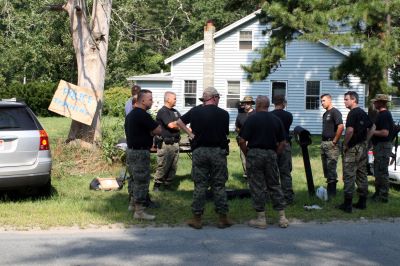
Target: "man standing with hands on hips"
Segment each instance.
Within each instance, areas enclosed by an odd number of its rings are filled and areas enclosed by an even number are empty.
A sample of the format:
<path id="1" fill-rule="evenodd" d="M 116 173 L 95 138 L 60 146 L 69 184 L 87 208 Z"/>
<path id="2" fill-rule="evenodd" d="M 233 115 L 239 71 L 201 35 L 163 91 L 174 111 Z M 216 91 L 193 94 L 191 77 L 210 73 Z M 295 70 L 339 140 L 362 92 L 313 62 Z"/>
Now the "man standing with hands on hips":
<path id="1" fill-rule="evenodd" d="M 254 208 L 257 213 L 257 218 L 249 221 L 249 226 L 263 229 L 267 228 L 265 209 L 267 191 L 270 196 L 272 201 L 273 209 L 279 211 L 279 226 L 282 228 L 287 228 L 289 223 L 285 215 L 285 201 L 279 181 L 279 170 L 277 162 L 277 154 L 281 154 L 285 146 L 285 131 L 281 120 L 276 116 L 268 112 L 270 102 L 268 96 L 258 96 L 256 100 L 256 114 L 249 117 L 240 133 L 240 139 L 239 144 L 241 149 L 247 157 L 248 180 Z"/>
<path id="2" fill-rule="evenodd" d="M 323 116 L 323 127 L 322 131 L 321 152 L 321 157 L 324 175 L 326 179 L 327 185 L 328 198 L 336 196 L 336 189 L 338 176 L 337 175 L 337 164 L 340 153 L 340 140 L 344 127 L 341 112 L 333 106 L 331 96 L 330 94 L 323 94 L 320 98 L 322 107 L 326 110 Z"/>
<path id="3" fill-rule="evenodd" d="M 161 126 L 162 130 L 161 138 L 157 138 L 157 166 L 154 178 L 154 186 L 153 191 L 159 191 L 162 184 L 165 189 L 171 189 L 171 185 L 176 173 L 179 153 L 180 129 L 176 122 L 180 118 L 180 114 L 174 107 L 176 104 L 176 93 L 167 91 L 164 95 L 164 106 L 158 111 L 156 119 Z"/>

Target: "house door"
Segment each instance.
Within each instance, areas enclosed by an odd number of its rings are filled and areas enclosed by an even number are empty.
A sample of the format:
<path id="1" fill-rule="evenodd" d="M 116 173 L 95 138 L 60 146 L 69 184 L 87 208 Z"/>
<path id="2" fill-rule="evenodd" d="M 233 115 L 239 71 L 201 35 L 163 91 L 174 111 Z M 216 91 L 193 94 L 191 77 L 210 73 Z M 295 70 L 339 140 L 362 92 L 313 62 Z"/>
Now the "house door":
<path id="1" fill-rule="evenodd" d="M 274 100 L 273 100 L 275 96 L 280 95 L 284 96 L 286 98 L 287 85 L 287 81 L 272 81 L 271 88 L 271 100 L 274 105 Z"/>

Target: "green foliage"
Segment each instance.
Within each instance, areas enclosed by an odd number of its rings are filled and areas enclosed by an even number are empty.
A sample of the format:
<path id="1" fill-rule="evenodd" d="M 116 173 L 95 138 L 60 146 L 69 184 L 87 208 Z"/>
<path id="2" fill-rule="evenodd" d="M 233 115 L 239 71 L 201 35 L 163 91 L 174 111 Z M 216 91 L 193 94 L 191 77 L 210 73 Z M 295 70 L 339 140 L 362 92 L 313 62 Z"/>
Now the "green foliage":
<path id="1" fill-rule="evenodd" d="M 115 162 L 125 162 L 125 153 L 123 150 L 119 149 L 115 146 L 121 139 L 125 137 L 124 126 L 124 118 L 116 118 L 104 117 L 102 120 L 102 140 L 101 147 L 103 152 L 103 156 L 107 163 L 111 164 Z"/>
<path id="2" fill-rule="evenodd" d="M 142 0 L 138 1 L 124 0 L 114 0 L 111 21 L 105 87 L 126 86 L 126 77 L 148 73 L 156 73 L 170 68 L 163 63 L 165 58 L 203 38 L 203 26 L 208 19 L 213 19 L 218 29 L 223 27 L 239 19 L 255 10 L 259 0 L 201 0 L 197 1 L 189 0 Z M 53 12 L 48 10 L 48 5 L 61 3 L 55 0 L 44 1 L 26 0 L 0 0 L 0 77 L 0 90 L 5 87 L 15 82 L 21 82 L 26 78 L 28 82 L 35 81 L 48 81 L 57 82 L 61 79 L 77 84 L 77 64 L 70 34 L 70 22 L 66 12 Z M 86 1 L 89 10 L 93 1 Z"/>
<path id="3" fill-rule="evenodd" d="M 388 69 L 392 69 L 390 74 L 395 86 L 399 89 L 398 81 L 400 60 L 399 40 L 400 36 L 400 1 L 391 1 L 373 0 L 369 1 L 359 0 L 344 0 L 340 1 L 328 0 L 324 1 L 270 0 L 265 2 L 260 19 L 270 24 L 268 30 L 271 34 L 271 41 L 265 48 L 260 50 L 261 58 L 255 61 L 249 66 L 242 67 L 249 73 L 249 80 L 262 80 L 279 67 L 280 60 L 284 57 L 283 48 L 284 42 L 289 42 L 301 32 L 298 38 L 310 41 L 326 40 L 332 45 L 339 46 L 358 45 L 360 50 L 351 54 L 343 60 L 342 64 L 331 70 L 331 78 L 339 80 L 343 84 L 348 85 L 350 77 L 354 75 L 359 77 L 363 83 L 369 84 L 371 98 L 377 93 L 381 92 L 388 93 L 394 90 L 388 83 Z"/>
<path id="4" fill-rule="evenodd" d="M 117 117 L 124 117 L 125 115 L 125 104 L 127 100 L 131 97 L 131 94 L 130 89 L 122 87 L 112 87 L 114 88 L 107 89 L 104 94 L 104 99 L 103 114 L 105 115 Z"/>
<path id="5" fill-rule="evenodd" d="M 55 114 L 47 110 L 50 104 L 53 96 L 57 88 L 57 83 L 45 82 L 42 83 L 38 82 L 33 82 L 31 83 L 23 84 L 15 83 L 4 88 L 0 90 L 0 98 L 12 98 L 14 97 L 25 101 L 35 114 L 39 116 L 52 116 Z"/>

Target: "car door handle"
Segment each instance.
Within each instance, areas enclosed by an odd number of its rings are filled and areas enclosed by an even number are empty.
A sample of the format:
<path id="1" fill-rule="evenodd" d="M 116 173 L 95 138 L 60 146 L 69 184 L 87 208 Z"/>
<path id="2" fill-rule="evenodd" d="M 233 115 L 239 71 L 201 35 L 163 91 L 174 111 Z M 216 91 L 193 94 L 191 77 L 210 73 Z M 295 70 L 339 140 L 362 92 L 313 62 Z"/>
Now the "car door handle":
<path id="1" fill-rule="evenodd" d="M 18 139 L 18 137 L 16 136 L 0 136 L 0 140 L 8 141 L 12 141 Z"/>

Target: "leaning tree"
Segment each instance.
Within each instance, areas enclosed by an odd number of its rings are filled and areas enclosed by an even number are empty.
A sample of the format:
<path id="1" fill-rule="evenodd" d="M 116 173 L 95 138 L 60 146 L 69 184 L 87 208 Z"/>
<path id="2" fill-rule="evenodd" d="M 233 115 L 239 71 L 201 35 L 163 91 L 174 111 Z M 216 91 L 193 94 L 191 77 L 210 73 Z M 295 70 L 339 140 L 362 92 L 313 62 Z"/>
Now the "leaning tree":
<path id="1" fill-rule="evenodd" d="M 112 0 L 93 0 L 91 14 L 89 11 L 86 0 L 68 0 L 67 3 L 49 6 L 49 9 L 55 11 L 66 11 L 69 15 L 71 35 L 77 63 L 78 73 L 78 86 L 92 89 L 97 98 L 97 109 L 91 125 L 86 125 L 77 121 L 73 120 L 71 124 L 68 140 L 80 140 L 84 146 L 86 144 L 92 145 L 101 140 L 101 135 L 100 116 L 102 107 L 104 86 L 107 62 L 107 57 Z"/>

